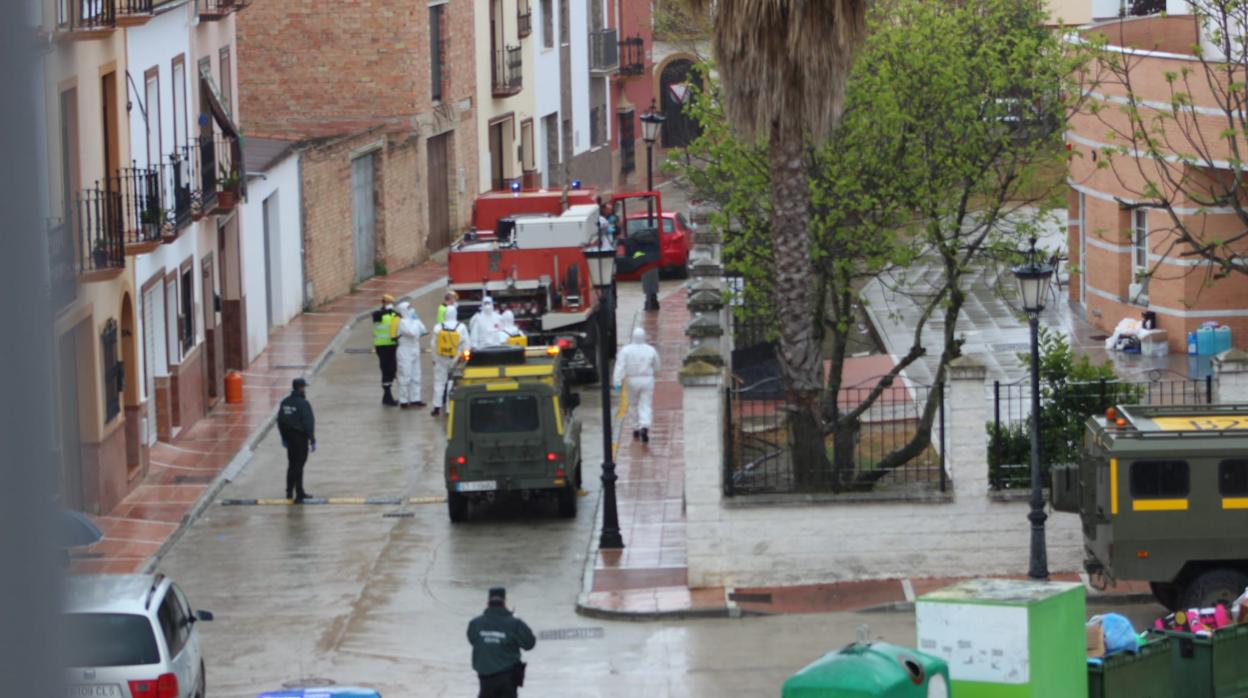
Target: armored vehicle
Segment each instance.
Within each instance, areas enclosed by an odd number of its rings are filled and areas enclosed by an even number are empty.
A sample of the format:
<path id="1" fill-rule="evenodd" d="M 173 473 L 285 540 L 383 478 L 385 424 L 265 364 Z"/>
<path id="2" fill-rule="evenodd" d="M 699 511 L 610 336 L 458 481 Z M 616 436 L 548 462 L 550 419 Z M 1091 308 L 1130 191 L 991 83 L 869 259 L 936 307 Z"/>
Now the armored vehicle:
<path id="1" fill-rule="evenodd" d="M 1110 408 L 1105 415 L 1088 419 L 1082 463 L 1054 468 L 1052 495 L 1054 510 L 1081 514 L 1087 570 L 1095 579 L 1148 581 L 1157 600 L 1170 609 L 1209 607 L 1220 601 L 1231 602 L 1248 587 L 1248 405 L 1205 405 L 1197 406 L 1133 406 Z"/>
<path id="2" fill-rule="evenodd" d="M 561 517 L 575 518 L 581 479 L 581 426 L 573 413 L 581 396 L 569 389 L 561 367 L 562 355 L 558 345 L 543 347 L 490 347 L 465 353 L 452 375 L 454 384 L 447 407 L 447 445 L 445 465 L 448 510 L 452 523 L 467 519 L 471 502 L 488 502 L 505 495 L 517 495 L 524 499 L 555 497 Z"/>

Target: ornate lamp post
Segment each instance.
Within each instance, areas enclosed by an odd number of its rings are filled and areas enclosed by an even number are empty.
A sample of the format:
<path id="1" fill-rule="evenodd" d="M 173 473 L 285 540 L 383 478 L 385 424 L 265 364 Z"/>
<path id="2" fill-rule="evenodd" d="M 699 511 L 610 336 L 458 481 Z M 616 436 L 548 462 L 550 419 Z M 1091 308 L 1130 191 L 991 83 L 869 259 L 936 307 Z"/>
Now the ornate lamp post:
<path id="1" fill-rule="evenodd" d="M 1035 246 L 1036 238 L 1032 237 L 1026 262 L 1014 268 L 1013 272 L 1018 282 L 1023 308 L 1028 316 L 1030 333 L 1031 413 L 1031 491 L 1029 519 L 1031 527 L 1029 578 L 1040 580 L 1048 579 L 1045 523 L 1047 516 L 1044 511 L 1043 487 L 1040 458 L 1040 393 L 1038 333 L 1040 312 L 1044 309 L 1043 301 L 1048 293 L 1053 271 L 1053 267 L 1038 260 Z"/>
<path id="2" fill-rule="evenodd" d="M 611 378 L 609 370 L 609 353 L 607 344 L 611 336 L 610 325 L 615 319 L 614 276 L 614 246 L 609 239 L 601 239 L 597 250 L 590 253 L 592 270 L 596 272 L 593 282 L 599 298 L 597 356 L 602 407 L 603 458 L 601 479 L 603 490 L 603 520 L 599 545 L 599 549 L 621 549 L 625 547 L 619 526 L 617 500 L 615 484 L 617 480 L 613 458 L 613 443 L 611 413 Z M 600 236 L 607 236 L 606 231 L 600 231 Z"/>
<path id="3" fill-rule="evenodd" d="M 666 117 L 656 112 L 653 100 L 647 112 L 641 115 L 643 138 L 646 144 L 647 162 L 647 191 L 654 191 L 653 174 L 653 147 L 661 132 L 662 126 Z M 650 311 L 655 311 L 659 309 L 657 297 L 659 281 L 657 269 L 651 269 L 643 274 L 642 279 L 643 289 L 646 295 L 645 310 Z M 655 222 L 653 199 L 649 199 L 647 205 L 648 214 L 647 219 L 647 226 L 656 231 L 656 240 L 660 238 L 659 227 Z"/>

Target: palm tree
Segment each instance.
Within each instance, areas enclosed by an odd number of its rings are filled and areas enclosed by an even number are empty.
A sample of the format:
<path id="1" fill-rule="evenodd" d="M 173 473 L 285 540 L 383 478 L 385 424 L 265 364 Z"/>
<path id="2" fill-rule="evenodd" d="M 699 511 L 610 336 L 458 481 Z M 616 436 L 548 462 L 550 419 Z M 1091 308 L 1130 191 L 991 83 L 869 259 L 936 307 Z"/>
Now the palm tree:
<path id="1" fill-rule="evenodd" d="M 866 0 L 687 0 L 695 10 L 712 11 L 714 28 L 713 49 L 721 81 L 725 109 L 731 122 L 743 135 L 768 138 L 772 196 L 773 277 L 780 338 L 780 364 L 790 411 L 789 438 L 798 486 L 808 485 L 828 467 L 819 407 L 823 381 L 823 358 L 817 319 L 820 302 L 816 288 L 810 227 L 810 197 L 807 174 L 807 153 L 827 137 L 840 119 L 852 59 L 865 31 Z"/>

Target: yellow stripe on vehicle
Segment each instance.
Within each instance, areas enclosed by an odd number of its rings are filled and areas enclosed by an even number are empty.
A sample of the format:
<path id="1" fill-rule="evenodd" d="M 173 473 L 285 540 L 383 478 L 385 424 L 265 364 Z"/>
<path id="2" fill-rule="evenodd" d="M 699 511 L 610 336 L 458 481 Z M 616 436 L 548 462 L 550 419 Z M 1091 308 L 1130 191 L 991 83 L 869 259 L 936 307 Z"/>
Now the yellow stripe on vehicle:
<path id="1" fill-rule="evenodd" d="M 505 370 L 506 375 L 510 377 L 529 377 L 551 375 L 554 369 L 553 363 L 543 365 L 508 366 Z"/>
<path id="2" fill-rule="evenodd" d="M 486 388 L 488 392 L 501 391 L 507 391 L 518 390 L 519 383 L 514 381 L 506 381 L 502 382 L 492 382 L 487 384 Z"/>
<path id="3" fill-rule="evenodd" d="M 1116 458 L 1110 458 L 1110 479 L 1111 515 L 1117 515 L 1119 511 L 1118 488 L 1118 462 Z"/>
<path id="4" fill-rule="evenodd" d="M 449 441 L 452 437 L 454 420 L 454 408 L 455 404 L 453 400 L 447 400 L 446 417 L 447 422 L 446 431 L 446 436 Z"/>
<path id="5" fill-rule="evenodd" d="M 562 435 L 563 433 L 563 426 L 560 400 L 557 395 L 552 398 L 553 402 L 557 434 Z"/>
<path id="6" fill-rule="evenodd" d="M 1248 498 L 1234 498 L 1224 497 L 1222 500 L 1222 509 L 1248 509 Z"/>
<path id="7" fill-rule="evenodd" d="M 467 379 L 473 379 L 494 378 L 499 377 L 500 373 L 498 367 L 466 367 L 463 372 L 463 377 Z"/>
<path id="8" fill-rule="evenodd" d="M 1188 499 L 1152 499 L 1150 500 L 1134 500 L 1132 504 L 1133 511 L 1184 511 L 1188 510 Z"/>

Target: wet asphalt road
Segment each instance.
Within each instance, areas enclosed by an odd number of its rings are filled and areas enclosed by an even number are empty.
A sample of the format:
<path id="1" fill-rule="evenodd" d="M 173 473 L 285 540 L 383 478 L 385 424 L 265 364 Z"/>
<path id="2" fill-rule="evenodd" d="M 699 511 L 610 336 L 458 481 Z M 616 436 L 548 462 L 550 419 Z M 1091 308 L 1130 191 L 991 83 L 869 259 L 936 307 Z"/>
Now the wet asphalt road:
<path id="1" fill-rule="evenodd" d="M 591 539 L 598 498 L 597 466 L 601 461 L 597 386 L 581 391 L 586 495 L 575 520 L 558 519 L 552 501 L 541 506 L 510 504 L 474 511 L 471 522 L 451 526 L 444 503 L 409 505 L 210 506 L 160 564 L 187 592 L 194 606 L 214 611 L 217 620 L 202 625 L 210 697 L 243 697 L 313 678 L 374 687 L 387 697 L 477 695 L 464 627 L 482 609 L 489 586 L 506 585 L 510 604 L 536 631 L 599 628 L 589 638 L 541 641 L 531 654 L 525 696 L 580 696 L 775 696 L 784 679 L 813 659 L 853 640 L 857 625 L 870 623 L 872 636 L 913 645 L 913 617 L 906 613 L 837 614 L 641 623 L 586 619 L 573 612 Z M 442 496 L 443 423 L 422 411 L 382 409 L 375 356 L 338 352 L 312 381 L 309 396 L 317 413 L 319 450 L 309 458 L 305 483 L 312 494 L 325 497 Z M 220 499 L 282 497 L 286 458 L 275 429 L 264 439 L 244 472 L 220 494 Z M 622 301 L 621 338 L 640 299 L 634 287 Z M 347 347 L 368 347 L 368 328 L 364 322 L 354 330 Z M 430 326 L 438 294 L 430 294 L 416 305 Z M 1140 620 L 1155 616 L 1153 607 L 1140 606 L 1129 609 Z M 424 377 L 427 397 L 432 376 L 426 353 Z"/>

